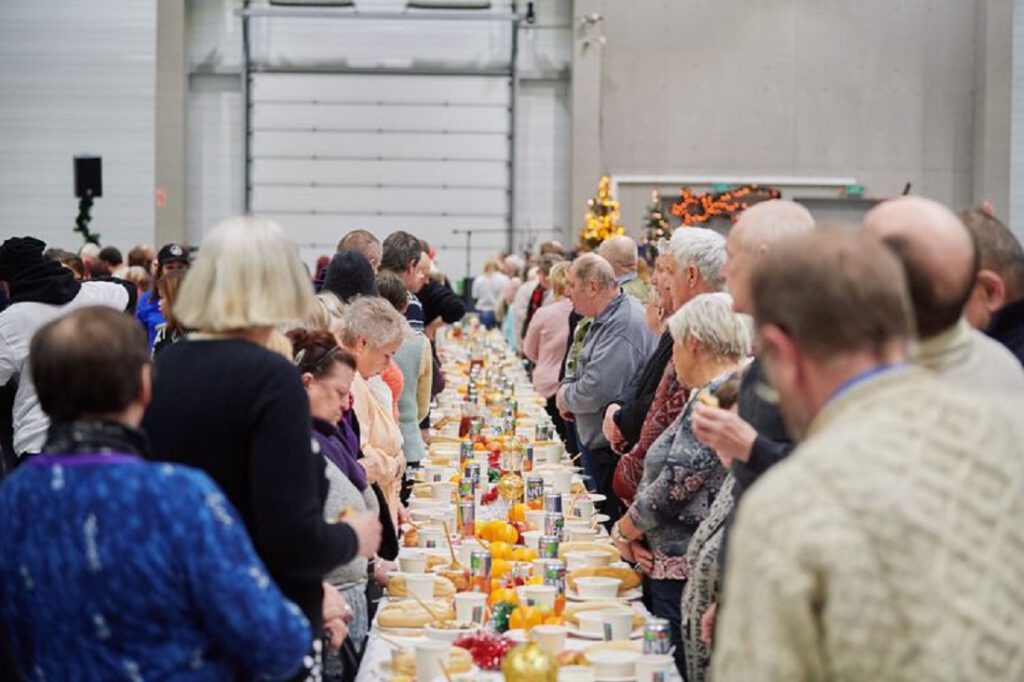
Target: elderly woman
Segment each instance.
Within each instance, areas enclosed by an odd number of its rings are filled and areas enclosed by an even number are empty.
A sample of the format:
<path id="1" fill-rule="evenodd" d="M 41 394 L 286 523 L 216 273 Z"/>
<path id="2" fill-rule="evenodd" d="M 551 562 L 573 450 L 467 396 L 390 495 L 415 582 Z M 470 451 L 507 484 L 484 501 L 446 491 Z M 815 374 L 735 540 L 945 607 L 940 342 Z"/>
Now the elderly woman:
<path id="1" fill-rule="evenodd" d="M 406 463 L 403 453 L 403 436 L 391 410 L 373 396 L 368 380 L 380 373 L 392 359 L 410 331 L 405 319 L 384 298 L 359 296 L 353 299 L 347 308 L 339 332 L 339 340 L 343 348 L 356 359 L 357 371 L 351 389 L 355 416 L 360 425 L 360 444 L 369 481 L 379 483 L 389 509 L 394 527 L 398 527 L 399 494 Z"/>
<path id="2" fill-rule="evenodd" d="M 672 363 L 680 383 L 695 388 L 681 413 L 651 446 L 644 460 L 644 473 L 634 501 L 624 516 L 612 529 L 612 537 L 625 558 L 638 561 L 650 577 L 652 613 L 670 621 L 677 665 L 682 675 L 685 671 L 680 624 L 680 605 L 683 588 L 688 577 L 684 558 L 691 536 L 705 517 L 725 477 L 725 472 L 714 450 L 698 441 L 691 430 L 690 415 L 697 398 L 703 390 L 713 391 L 737 369 L 751 350 L 752 332 L 748 320 L 733 312 L 731 296 L 721 293 L 699 295 L 683 306 L 669 319 L 668 326 L 673 342 Z"/>
<path id="3" fill-rule="evenodd" d="M 357 556 L 374 556 L 380 541 L 380 525 L 374 513 L 355 514 L 338 524 L 325 524 L 322 509 L 328 490 L 322 459 L 311 449 L 309 401 L 291 362 L 264 347 L 277 325 L 296 323 L 309 315 L 312 301 L 311 287 L 295 246 L 274 223 L 249 216 L 224 220 L 203 239 L 201 252 L 183 284 L 173 312 L 183 326 L 197 331 L 195 335 L 162 351 L 155 364 L 159 375 L 144 422 L 156 459 L 180 462 L 207 471 L 238 510 L 257 549 L 280 589 L 305 613 L 317 635 L 332 632 L 332 645 L 340 646 L 340 597 L 333 587 L 322 585 L 324 575 Z M 312 671 L 321 647 L 315 641 L 307 665 Z"/>

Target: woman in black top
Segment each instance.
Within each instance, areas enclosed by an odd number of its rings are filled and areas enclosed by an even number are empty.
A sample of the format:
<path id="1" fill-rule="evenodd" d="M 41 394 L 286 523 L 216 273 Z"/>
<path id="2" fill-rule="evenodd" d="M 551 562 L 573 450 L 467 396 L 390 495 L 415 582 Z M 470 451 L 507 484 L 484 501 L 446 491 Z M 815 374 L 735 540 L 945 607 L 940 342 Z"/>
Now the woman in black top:
<path id="1" fill-rule="evenodd" d="M 233 218 L 219 224 L 203 242 L 200 254 L 183 285 L 174 313 L 183 326 L 200 331 L 195 337 L 169 347 L 157 358 L 153 399 L 143 425 L 150 438 L 155 459 L 179 462 L 205 470 L 220 486 L 240 513 L 256 548 L 282 592 L 299 606 L 317 634 L 324 631 L 322 579 L 330 570 L 358 555 L 374 556 L 380 540 L 380 526 L 373 512 L 356 515 L 339 524 L 324 523 L 322 510 L 327 488 L 322 459 L 311 452 L 309 404 L 297 373 L 286 359 L 263 348 L 275 325 L 305 318 L 313 296 L 295 247 L 273 223 L 253 218 Z"/>

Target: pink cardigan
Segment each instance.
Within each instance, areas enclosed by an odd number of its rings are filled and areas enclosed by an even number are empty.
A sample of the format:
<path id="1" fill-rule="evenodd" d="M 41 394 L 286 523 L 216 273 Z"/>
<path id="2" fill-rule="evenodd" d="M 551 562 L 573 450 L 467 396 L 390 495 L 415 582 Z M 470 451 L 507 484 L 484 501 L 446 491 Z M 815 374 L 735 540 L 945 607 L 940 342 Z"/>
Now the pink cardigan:
<path id="1" fill-rule="evenodd" d="M 569 327 L 568 320 L 573 307 L 569 298 L 564 298 L 542 306 L 535 314 L 529 326 L 522 348 L 524 355 L 536 365 L 533 374 L 533 384 L 536 391 L 545 398 L 551 398 L 557 391 L 561 364 L 567 347 Z"/>

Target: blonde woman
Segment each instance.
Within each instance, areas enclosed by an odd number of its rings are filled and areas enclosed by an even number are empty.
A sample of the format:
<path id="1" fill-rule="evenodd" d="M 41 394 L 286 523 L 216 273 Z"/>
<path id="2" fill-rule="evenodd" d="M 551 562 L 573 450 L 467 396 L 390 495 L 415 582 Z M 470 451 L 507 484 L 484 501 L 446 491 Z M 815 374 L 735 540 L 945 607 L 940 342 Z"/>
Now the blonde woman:
<path id="1" fill-rule="evenodd" d="M 551 299 L 535 313 L 523 342 L 523 353 L 535 366 L 532 377 L 535 390 L 548 400 L 547 410 L 554 421 L 559 434 L 564 433 L 564 422 L 554 404 L 554 396 L 558 389 L 560 368 L 567 348 L 569 336 L 569 317 L 572 310 L 572 303 L 565 295 L 570 262 L 562 261 L 553 266 L 549 275 L 551 286 Z"/>
<path id="2" fill-rule="evenodd" d="M 408 322 L 385 299 L 378 297 L 356 297 L 346 308 L 339 335 L 341 346 L 355 358 L 358 370 L 351 386 L 354 413 L 360 427 L 360 444 L 369 481 L 379 483 L 389 509 L 394 527 L 398 527 L 399 494 L 406 463 L 403 453 L 403 436 L 391 410 L 374 397 L 368 382 L 386 367 L 410 332 Z"/>
<path id="3" fill-rule="evenodd" d="M 311 644 L 310 671 L 321 653 L 319 638 L 327 628 L 333 646 L 340 646 L 344 627 L 336 589 L 324 589 L 322 579 L 330 570 L 359 556 L 373 557 L 378 548 L 381 530 L 376 514 L 369 512 L 349 516 L 344 523 L 326 524 L 322 510 L 328 490 L 322 459 L 311 449 L 309 402 L 296 369 L 288 360 L 266 348 L 276 326 L 301 321 L 311 313 L 312 292 L 296 247 L 274 223 L 252 217 L 237 217 L 220 223 L 203 241 L 201 251 L 182 287 L 173 312 L 183 326 L 198 331 L 195 336 L 166 348 L 157 359 L 153 397 L 144 421 L 155 459 L 180 462 L 206 471 L 219 485 L 242 518 L 258 552 L 281 591 L 303 611 L 318 639 Z"/>

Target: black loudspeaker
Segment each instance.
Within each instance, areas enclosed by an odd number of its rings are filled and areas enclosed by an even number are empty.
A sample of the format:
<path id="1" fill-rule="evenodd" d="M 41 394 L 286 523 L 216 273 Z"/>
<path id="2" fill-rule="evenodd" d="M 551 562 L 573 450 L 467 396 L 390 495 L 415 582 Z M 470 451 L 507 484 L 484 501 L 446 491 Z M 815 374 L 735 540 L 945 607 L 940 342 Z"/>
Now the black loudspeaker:
<path id="1" fill-rule="evenodd" d="M 102 172 L 101 157 L 95 156 L 74 156 L 74 174 L 75 196 L 79 198 L 87 195 L 94 197 L 102 197 Z"/>

